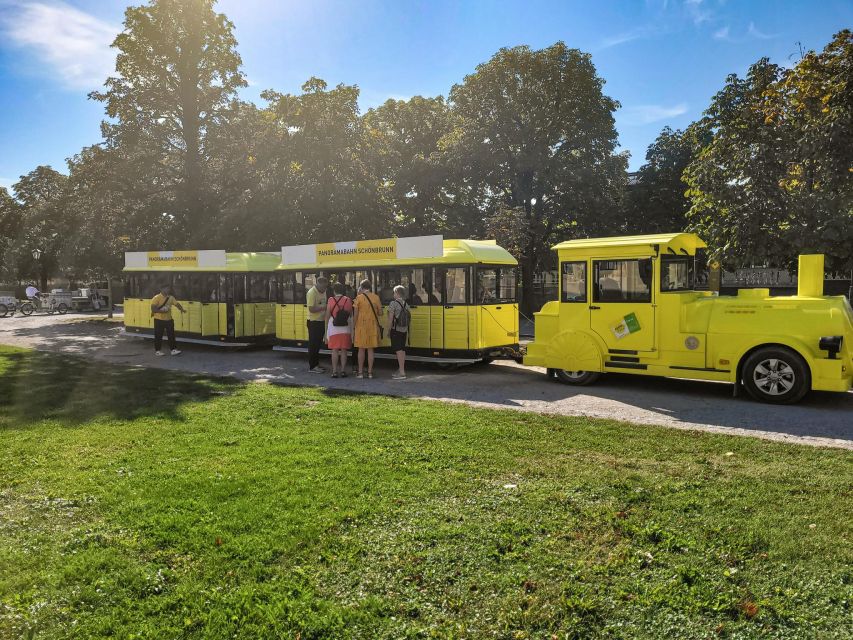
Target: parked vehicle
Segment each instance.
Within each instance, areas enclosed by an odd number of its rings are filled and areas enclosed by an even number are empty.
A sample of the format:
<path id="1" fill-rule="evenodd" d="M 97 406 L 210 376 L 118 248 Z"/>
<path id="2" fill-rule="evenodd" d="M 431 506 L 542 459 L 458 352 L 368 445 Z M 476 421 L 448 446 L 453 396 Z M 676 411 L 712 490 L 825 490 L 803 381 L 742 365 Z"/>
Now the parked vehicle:
<path id="1" fill-rule="evenodd" d="M 549 302 L 535 316 L 535 339 L 528 347 L 524 364 L 545 367 L 550 375 L 567 384 L 582 385 L 593 383 L 604 371 L 729 382 L 743 387 L 757 400 L 774 403 L 794 403 L 811 390 L 848 391 L 853 381 L 853 311 L 844 296 L 823 296 L 824 259 L 822 255 L 800 255 L 797 296 L 771 297 L 768 289 L 740 290 L 737 296 L 718 296 L 714 292 L 693 290 L 697 275 L 695 255 L 706 244 L 695 234 L 678 233 L 653 235 L 573 240 L 556 245 L 560 266 L 560 300 Z"/>

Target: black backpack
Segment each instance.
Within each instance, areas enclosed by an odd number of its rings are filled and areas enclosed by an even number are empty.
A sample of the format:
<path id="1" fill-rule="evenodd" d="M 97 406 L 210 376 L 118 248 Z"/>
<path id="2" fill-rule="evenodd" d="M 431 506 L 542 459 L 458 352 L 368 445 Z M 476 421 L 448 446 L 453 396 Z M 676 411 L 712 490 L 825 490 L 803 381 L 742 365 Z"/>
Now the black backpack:
<path id="1" fill-rule="evenodd" d="M 408 306 L 405 300 L 393 300 L 399 305 L 401 310 L 398 317 L 395 313 L 393 317 L 393 327 L 395 330 L 399 327 L 403 329 L 407 329 L 410 323 L 411 314 Z"/>
<path id="2" fill-rule="evenodd" d="M 343 327 L 348 325 L 350 315 L 350 311 L 346 308 L 338 307 L 339 299 L 333 297 L 333 303 L 337 309 L 337 313 L 333 315 L 333 326 L 339 327 Z"/>

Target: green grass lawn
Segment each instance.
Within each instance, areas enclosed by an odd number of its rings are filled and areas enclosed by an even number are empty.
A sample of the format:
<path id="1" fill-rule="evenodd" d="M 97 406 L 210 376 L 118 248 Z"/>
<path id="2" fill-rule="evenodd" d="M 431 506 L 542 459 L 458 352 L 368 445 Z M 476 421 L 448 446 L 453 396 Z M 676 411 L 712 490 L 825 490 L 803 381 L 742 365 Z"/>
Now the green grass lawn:
<path id="1" fill-rule="evenodd" d="M 848 452 L 581 418 L 562 418 L 306 388 L 279 387 L 132 368 L 0 348 L 0 638 L 570 638 L 851 638 L 853 456 Z"/>

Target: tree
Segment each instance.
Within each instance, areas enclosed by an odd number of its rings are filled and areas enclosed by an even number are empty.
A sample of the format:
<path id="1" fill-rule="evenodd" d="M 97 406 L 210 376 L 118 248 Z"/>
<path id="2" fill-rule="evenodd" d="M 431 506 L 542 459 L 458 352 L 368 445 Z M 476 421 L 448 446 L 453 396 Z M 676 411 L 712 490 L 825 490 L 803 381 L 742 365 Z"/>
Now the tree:
<path id="1" fill-rule="evenodd" d="M 604 81 L 597 75 L 590 56 L 560 42 L 537 52 L 525 46 L 503 49 L 451 90 L 450 99 L 460 127 L 447 138 L 447 155 L 458 178 L 456 196 L 476 205 L 470 208 L 467 222 L 472 232 L 482 232 L 485 221 L 502 206 L 523 211 L 527 233 L 521 257 L 523 289 L 532 290 L 533 274 L 550 260 L 549 244 L 558 237 L 604 232 L 618 221 L 618 204 L 624 188 L 626 159 L 615 152 L 617 140 L 613 114 L 619 103 L 601 93 Z"/>
<path id="2" fill-rule="evenodd" d="M 311 78 L 303 86 L 301 95 L 283 94 L 266 90 L 261 96 L 270 103 L 265 115 L 273 124 L 273 132 L 262 155 L 263 184 L 256 197 L 268 213 L 258 220 L 246 221 L 246 225 L 262 226 L 268 239 L 272 228 L 285 243 L 340 240 L 342 236 L 351 238 L 380 237 L 390 232 L 390 220 L 378 206 L 377 183 L 366 160 L 367 156 L 364 129 L 358 108 L 359 87 L 340 84 L 331 90 L 320 78 Z"/>
<path id="3" fill-rule="evenodd" d="M 13 259 L 15 248 L 15 244 L 21 225 L 21 213 L 19 203 L 10 195 L 5 187 L 0 187 L 0 255 L 2 259 L 0 263 L 0 278 L 14 279 L 16 272 L 16 266 Z"/>
<path id="4" fill-rule="evenodd" d="M 853 68 L 853 37 L 850 31 L 840 32 L 821 54 L 810 52 L 793 69 L 783 69 L 763 59 L 752 66 L 744 79 L 731 75 L 696 126 L 700 134 L 693 159 L 684 174 L 689 186 L 691 228 L 703 236 L 709 244 L 711 256 L 728 265 L 757 264 L 792 267 L 798 253 L 825 252 L 830 270 L 853 268 L 853 176 L 851 158 L 851 72 Z"/>
<path id="5" fill-rule="evenodd" d="M 109 147 L 125 149 L 126 154 L 147 165 L 143 175 L 152 179 L 159 190 L 171 193 L 172 207 L 165 212 L 174 222 L 173 244 L 190 238 L 197 245 L 213 226 L 217 201 L 208 196 L 206 169 L 211 162 L 209 133 L 232 118 L 236 90 L 246 85 L 233 33 L 233 24 L 222 14 L 213 11 L 215 0 L 151 0 L 147 5 L 128 8 L 125 14 L 124 30 L 112 44 L 119 51 L 116 61 L 117 76 L 107 79 L 105 92 L 92 92 L 91 97 L 105 103 L 109 121 L 103 123 L 102 130 Z"/>
<path id="6" fill-rule="evenodd" d="M 13 186 L 15 197 L 19 204 L 21 215 L 20 224 L 11 255 L 15 264 L 18 278 L 38 278 L 41 290 L 46 290 L 49 278 L 58 271 L 69 230 L 74 227 L 75 221 L 65 207 L 67 177 L 48 166 L 40 166 L 22 177 Z M 39 252 L 38 258 L 32 254 L 35 250 Z"/>
<path id="7" fill-rule="evenodd" d="M 691 160 L 693 145 L 688 134 L 682 131 L 665 127 L 648 149 L 645 156 L 646 160 L 637 173 L 635 183 L 628 186 L 625 199 L 625 233 L 632 234 L 665 233 L 685 230 L 688 224 L 686 217 L 690 202 L 685 195 L 687 187 L 682 178 L 685 169 Z"/>
<path id="8" fill-rule="evenodd" d="M 382 105 L 367 112 L 363 118 L 373 175 L 377 177 L 379 194 L 382 205 L 392 222 L 394 230 L 401 235 L 416 235 L 442 232 L 448 228 L 449 200 L 446 190 L 447 170 L 441 159 L 441 140 L 454 129 L 454 117 L 443 97 L 429 98 L 416 96 L 408 100 L 388 100 Z"/>

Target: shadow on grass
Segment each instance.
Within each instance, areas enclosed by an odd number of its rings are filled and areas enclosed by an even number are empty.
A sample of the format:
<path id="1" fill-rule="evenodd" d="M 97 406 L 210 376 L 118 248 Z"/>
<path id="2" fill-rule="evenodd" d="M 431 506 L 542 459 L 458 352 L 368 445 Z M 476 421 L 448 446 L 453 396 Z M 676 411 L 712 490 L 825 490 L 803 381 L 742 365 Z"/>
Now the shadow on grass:
<path id="1" fill-rule="evenodd" d="M 100 417 L 128 420 L 144 416 L 156 416 L 177 419 L 180 406 L 186 403 L 206 400 L 231 392 L 242 383 L 232 379 L 207 377 L 154 369 L 113 365 L 77 357 L 29 351 L 14 351 L 0 350 L 0 428 L 24 427 L 46 419 L 57 419 L 72 427 Z"/>

